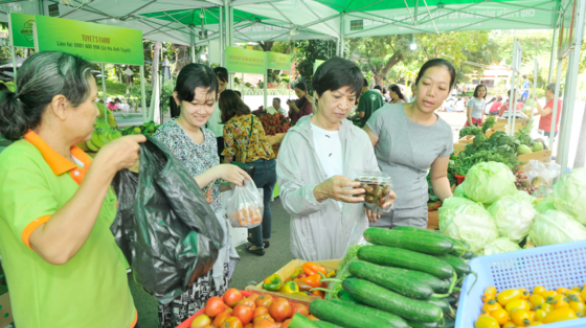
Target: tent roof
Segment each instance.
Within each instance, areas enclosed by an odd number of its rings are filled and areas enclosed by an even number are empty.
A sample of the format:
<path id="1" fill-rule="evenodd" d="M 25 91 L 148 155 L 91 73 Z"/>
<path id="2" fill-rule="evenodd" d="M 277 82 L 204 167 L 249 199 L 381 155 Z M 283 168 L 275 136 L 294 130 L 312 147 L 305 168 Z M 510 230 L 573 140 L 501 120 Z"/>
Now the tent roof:
<path id="1" fill-rule="evenodd" d="M 551 29 L 557 24 L 560 12 L 572 0 L 376 0 L 232 0 L 231 5 L 234 9 L 233 33 L 235 42 L 265 41 L 327 38 L 331 39 L 396 34 L 419 33 L 461 30 L 524 29 Z M 64 18 L 112 25 L 142 30 L 145 39 L 189 45 L 219 38 L 219 6 L 224 5 L 222 0 L 43 0 L 45 14 L 49 12 L 49 6 L 58 5 L 60 18 Z M 0 1 L 0 21 L 7 21 L 7 14 L 12 11 L 33 14 L 39 14 L 39 0 L 20 0 Z M 201 40 L 199 36 L 201 22 L 199 14 L 204 9 L 204 21 L 207 39 Z"/>

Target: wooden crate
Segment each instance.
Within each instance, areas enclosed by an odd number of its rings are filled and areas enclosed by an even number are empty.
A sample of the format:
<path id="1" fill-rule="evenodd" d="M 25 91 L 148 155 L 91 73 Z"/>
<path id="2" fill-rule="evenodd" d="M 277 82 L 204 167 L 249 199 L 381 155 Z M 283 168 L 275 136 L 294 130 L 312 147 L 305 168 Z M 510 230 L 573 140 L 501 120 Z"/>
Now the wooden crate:
<path id="1" fill-rule="evenodd" d="M 458 143 L 463 144 L 472 144 L 475 137 L 475 135 L 467 135 L 469 136 L 465 136 L 458 140 Z"/>
<path id="2" fill-rule="evenodd" d="M 439 228 L 439 211 L 435 210 L 436 211 L 429 211 L 428 214 L 428 222 L 427 229 L 436 230 L 440 229 Z"/>
<path id="3" fill-rule="evenodd" d="M 506 133 L 506 128 L 508 124 L 508 119 L 504 118 L 501 118 L 497 119 L 492 129 L 496 131 L 505 131 Z M 521 129 L 526 127 L 528 122 L 528 119 L 523 119 L 517 118 L 519 119 L 515 119 L 514 133 Z"/>
<path id="4" fill-rule="evenodd" d="M 528 164 L 529 164 L 529 160 L 537 160 L 541 162 L 547 163 L 551 162 L 551 157 L 552 153 L 551 150 L 544 150 L 536 152 L 535 152 L 528 154 L 523 155 L 519 155 L 519 162 L 521 163 L 525 162 L 521 166 L 523 167 Z"/>
<path id="5" fill-rule="evenodd" d="M 307 296 L 290 294 L 286 294 L 278 292 L 272 291 L 267 291 L 262 288 L 262 282 L 254 286 L 247 286 L 244 291 L 248 291 L 261 294 L 268 294 L 274 297 L 286 297 L 291 300 L 296 302 L 300 302 L 306 304 L 321 298 L 314 296 Z M 301 268 L 302 265 L 307 262 L 299 259 L 294 259 L 287 264 L 276 272 L 284 281 L 293 274 L 296 269 Z M 324 267 L 328 272 L 339 268 L 340 258 L 335 260 L 317 261 L 313 262 Z"/>

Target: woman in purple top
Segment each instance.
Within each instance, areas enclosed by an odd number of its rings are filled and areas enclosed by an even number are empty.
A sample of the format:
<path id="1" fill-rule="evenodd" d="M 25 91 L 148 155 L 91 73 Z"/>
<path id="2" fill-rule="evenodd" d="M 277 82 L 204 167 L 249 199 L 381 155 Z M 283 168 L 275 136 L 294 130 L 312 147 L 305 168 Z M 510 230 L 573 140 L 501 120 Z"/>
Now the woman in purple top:
<path id="1" fill-rule="evenodd" d="M 295 101 L 291 100 L 288 100 L 287 103 L 289 106 L 289 117 L 291 120 L 291 124 L 295 125 L 300 118 L 304 116 L 309 115 L 313 113 L 313 109 L 312 105 L 313 99 L 309 94 L 306 86 L 304 82 L 299 82 L 294 89 L 296 94 L 299 99 Z"/>

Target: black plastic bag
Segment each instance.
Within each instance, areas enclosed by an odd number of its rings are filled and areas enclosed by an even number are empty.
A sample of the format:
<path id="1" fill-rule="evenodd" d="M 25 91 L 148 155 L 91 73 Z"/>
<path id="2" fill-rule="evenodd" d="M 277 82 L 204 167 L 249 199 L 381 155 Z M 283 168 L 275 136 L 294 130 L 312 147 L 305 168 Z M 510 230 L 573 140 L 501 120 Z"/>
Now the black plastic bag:
<path id="1" fill-rule="evenodd" d="M 117 243 L 131 265 L 135 282 L 147 292 L 153 295 L 163 304 L 167 304 L 193 284 L 196 279 L 206 274 L 213 267 L 224 239 L 224 232 L 214 213 L 194 179 L 181 162 L 169 149 L 152 138 L 148 137 L 148 141 L 140 146 L 140 174 L 125 170 L 118 172 L 112 183 L 118 197 L 118 213 L 111 227 Z"/>

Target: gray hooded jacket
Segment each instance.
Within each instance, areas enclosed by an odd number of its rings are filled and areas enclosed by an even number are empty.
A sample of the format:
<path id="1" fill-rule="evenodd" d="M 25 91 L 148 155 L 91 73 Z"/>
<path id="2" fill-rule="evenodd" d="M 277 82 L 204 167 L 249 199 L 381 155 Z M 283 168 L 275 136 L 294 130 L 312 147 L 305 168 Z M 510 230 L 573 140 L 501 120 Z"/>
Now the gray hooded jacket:
<path id="1" fill-rule="evenodd" d="M 315 150 L 310 120 L 311 114 L 300 119 L 296 126 L 289 130 L 281 145 L 277 160 L 277 174 L 283 206 L 291 216 L 291 251 L 294 257 L 308 261 L 316 261 L 342 258 L 348 246 L 356 243 L 361 240 L 363 231 L 369 226 L 363 203 L 354 204 L 344 203 L 341 209 L 336 200 L 328 199 L 320 203 L 315 198 L 313 192 L 316 185 L 326 180 L 326 176 Z M 367 134 L 347 120 L 343 120 L 339 132 L 342 146 L 344 175 L 354 180 L 362 172 L 380 172 L 371 142 Z"/>

